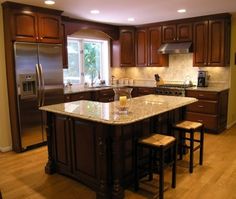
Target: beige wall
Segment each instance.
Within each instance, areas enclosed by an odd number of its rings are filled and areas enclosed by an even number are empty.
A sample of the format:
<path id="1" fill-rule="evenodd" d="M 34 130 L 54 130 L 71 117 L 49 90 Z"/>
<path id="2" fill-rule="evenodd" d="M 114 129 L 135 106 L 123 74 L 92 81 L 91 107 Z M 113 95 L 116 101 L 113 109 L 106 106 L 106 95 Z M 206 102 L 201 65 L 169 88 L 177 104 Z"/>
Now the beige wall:
<path id="1" fill-rule="evenodd" d="M 4 44 L 3 26 L 2 13 L 2 8 L 0 8 L 0 114 L 1 118 L 0 125 L 0 151 L 6 151 L 11 149 L 11 138 L 10 123 L 9 116 L 8 103 L 7 90 L 6 71 L 5 61 Z"/>
<path id="2" fill-rule="evenodd" d="M 230 76 L 231 74 L 230 82 L 231 86 L 229 95 L 229 99 L 228 116 L 228 125 L 229 127 L 236 123 L 236 66 L 235 62 L 236 50 L 236 12 L 232 17 L 232 19 L 231 24 L 232 22 L 231 29 L 231 52 L 230 71 Z"/>

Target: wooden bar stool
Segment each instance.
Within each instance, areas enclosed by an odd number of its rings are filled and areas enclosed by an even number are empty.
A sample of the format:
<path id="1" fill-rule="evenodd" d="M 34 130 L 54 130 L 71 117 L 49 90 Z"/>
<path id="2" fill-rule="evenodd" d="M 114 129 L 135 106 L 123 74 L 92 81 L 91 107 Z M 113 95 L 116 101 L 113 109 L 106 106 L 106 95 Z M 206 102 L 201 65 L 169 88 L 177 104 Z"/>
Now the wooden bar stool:
<path id="1" fill-rule="evenodd" d="M 148 168 L 149 180 L 152 180 L 152 177 L 154 169 L 154 165 L 158 164 L 157 170 L 159 174 L 159 199 L 163 199 L 164 191 L 164 167 L 167 165 L 172 165 L 172 188 L 176 188 L 176 157 L 177 153 L 176 146 L 176 141 L 175 137 L 171 136 L 167 136 L 159 134 L 152 134 L 147 137 L 138 140 L 135 145 L 135 183 L 134 183 L 136 192 L 139 188 L 139 181 L 140 175 L 139 166 L 141 166 L 139 163 L 139 156 L 138 149 L 145 148 L 149 149 L 149 160 L 148 164 L 149 164 Z M 164 160 L 168 159 L 168 163 Z M 170 157 L 167 156 L 169 153 Z"/>
<path id="2" fill-rule="evenodd" d="M 179 151 L 180 159 L 182 160 L 184 148 L 185 150 L 186 148 L 190 150 L 190 154 L 189 171 L 191 173 L 193 172 L 194 152 L 195 151 L 199 149 L 200 149 L 199 164 L 202 165 L 203 163 L 203 155 L 204 135 L 204 126 L 203 124 L 199 122 L 195 122 L 184 120 L 185 121 L 181 121 L 173 125 L 173 129 L 178 131 L 179 132 L 178 136 L 179 138 L 178 145 L 180 150 Z M 199 131 L 200 133 L 200 139 L 196 139 L 195 140 L 194 135 L 196 131 Z M 189 145 L 185 144 L 187 139 L 190 143 Z M 194 147 L 194 143 L 196 142 L 200 144 Z M 186 137 L 186 133 L 189 133 L 189 137 Z"/>

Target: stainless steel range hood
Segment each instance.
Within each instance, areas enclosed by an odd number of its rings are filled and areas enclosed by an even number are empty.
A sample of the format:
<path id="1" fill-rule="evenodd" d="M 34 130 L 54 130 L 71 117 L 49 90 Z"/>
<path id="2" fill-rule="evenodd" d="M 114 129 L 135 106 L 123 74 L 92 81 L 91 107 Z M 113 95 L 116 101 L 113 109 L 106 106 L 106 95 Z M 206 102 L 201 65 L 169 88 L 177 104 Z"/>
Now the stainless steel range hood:
<path id="1" fill-rule="evenodd" d="M 158 48 L 158 53 L 164 54 L 168 54 L 185 53 L 189 53 L 193 50 L 191 49 L 192 47 L 192 42 L 185 42 L 181 43 L 168 43 L 161 45 L 159 49 Z"/>

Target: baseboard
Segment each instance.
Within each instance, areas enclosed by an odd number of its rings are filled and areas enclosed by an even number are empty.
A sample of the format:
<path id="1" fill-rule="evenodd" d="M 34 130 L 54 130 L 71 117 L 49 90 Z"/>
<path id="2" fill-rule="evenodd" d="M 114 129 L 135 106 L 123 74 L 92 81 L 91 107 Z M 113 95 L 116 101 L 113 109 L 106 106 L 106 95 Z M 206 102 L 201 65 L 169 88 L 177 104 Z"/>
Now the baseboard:
<path id="1" fill-rule="evenodd" d="M 236 124 L 236 120 L 234 121 L 229 124 L 227 124 L 227 129 L 231 128 L 232 126 Z"/>
<path id="2" fill-rule="evenodd" d="M 0 152 L 7 152 L 12 150 L 12 146 L 9 146 L 5 147 L 0 147 Z"/>

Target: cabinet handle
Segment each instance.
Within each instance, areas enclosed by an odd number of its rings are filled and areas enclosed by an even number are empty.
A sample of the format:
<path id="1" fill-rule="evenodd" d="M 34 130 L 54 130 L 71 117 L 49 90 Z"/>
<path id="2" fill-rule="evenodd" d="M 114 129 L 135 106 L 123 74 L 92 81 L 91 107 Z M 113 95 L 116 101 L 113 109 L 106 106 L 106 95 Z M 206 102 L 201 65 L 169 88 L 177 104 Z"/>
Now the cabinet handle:
<path id="1" fill-rule="evenodd" d="M 198 105 L 199 108 L 204 108 L 204 106 L 202 105 Z"/>
<path id="2" fill-rule="evenodd" d="M 210 65 L 210 62 L 208 62 L 208 65 Z"/>
<path id="3" fill-rule="evenodd" d="M 201 119 L 197 120 L 199 122 L 203 122 L 203 120 L 199 120 Z"/>
<path id="4" fill-rule="evenodd" d="M 207 65 L 206 61 L 205 63 L 204 61 L 204 65 Z"/>
<path id="5" fill-rule="evenodd" d="M 69 95 L 68 97 L 67 95 L 66 99 L 70 99 Z"/>
<path id="6" fill-rule="evenodd" d="M 38 36 L 36 36 L 37 41 L 38 40 Z"/>
<path id="7" fill-rule="evenodd" d="M 41 41 L 43 38 L 44 37 L 40 37 Z"/>
<path id="8" fill-rule="evenodd" d="M 204 97 L 204 94 L 200 94 L 197 96 L 201 97 Z"/>
<path id="9" fill-rule="evenodd" d="M 176 38 L 173 39 L 176 40 Z"/>

